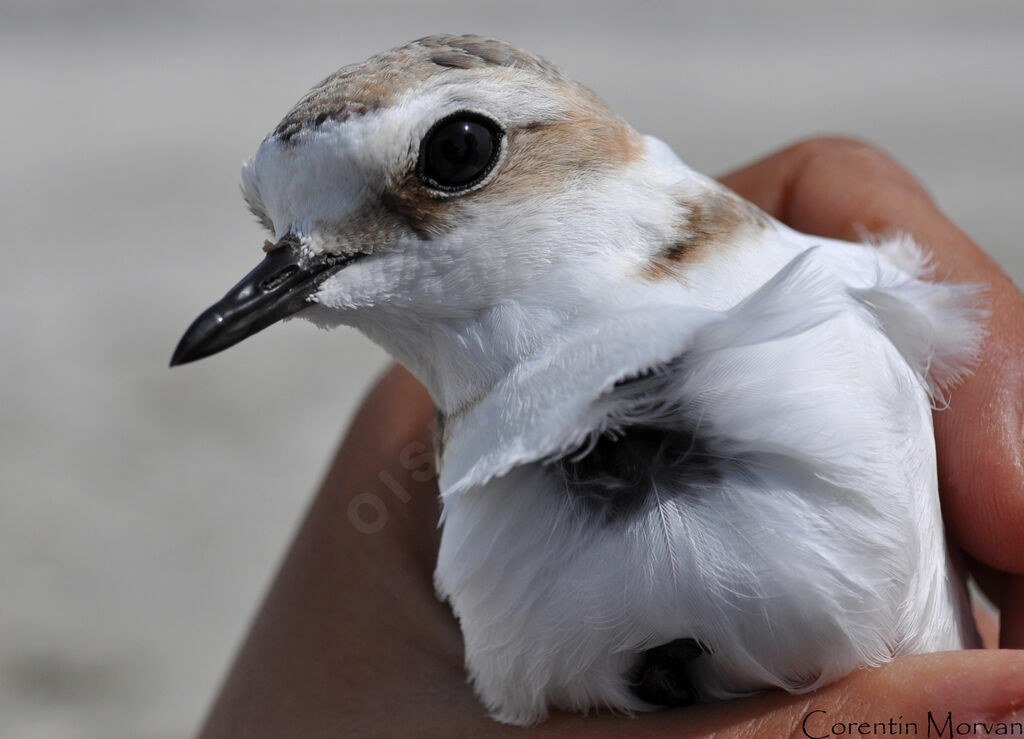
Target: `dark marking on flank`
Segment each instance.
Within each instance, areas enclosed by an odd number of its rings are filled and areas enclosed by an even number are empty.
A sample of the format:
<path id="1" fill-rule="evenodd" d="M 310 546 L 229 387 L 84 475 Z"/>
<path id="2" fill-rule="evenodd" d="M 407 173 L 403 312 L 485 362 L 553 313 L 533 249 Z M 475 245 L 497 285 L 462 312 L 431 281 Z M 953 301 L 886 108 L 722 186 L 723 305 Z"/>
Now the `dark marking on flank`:
<path id="1" fill-rule="evenodd" d="M 622 524 L 681 498 L 693 499 L 716 493 L 726 472 L 741 462 L 733 456 L 723 456 L 717 452 L 718 439 L 702 426 L 700 409 L 679 398 L 676 390 L 681 377 L 687 373 L 687 356 L 683 354 L 664 364 L 638 371 L 619 380 L 600 400 L 605 415 L 603 423 L 573 451 L 546 463 L 563 484 L 557 488 L 577 515 L 594 517 L 603 525 Z"/>
<path id="2" fill-rule="evenodd" d="M 564 480 L 568 494 L 573 500 L 608 524 L 632 517 L 655 503 L 656 493 L 664 498 L 695 493 L 718 480 L 720 476 L 716 461 L 709 451 L 707 442 L 694 432 L 655 425 L 639 424 L 607 431 L 556 462 Z"/>
<path id="3" fill-rule="evenodd" d="M 664 706 L 683 706 L 693 704 L 699 697 L 699 692 L 693 682 L 692 673 L 693 662 L 706 651 L 694 638 L 682 638 L 648 650 L 642 653 L 638 662 L 629 675 L 629 681 L 632 692 L 639 698 L 650 704 Z"/>

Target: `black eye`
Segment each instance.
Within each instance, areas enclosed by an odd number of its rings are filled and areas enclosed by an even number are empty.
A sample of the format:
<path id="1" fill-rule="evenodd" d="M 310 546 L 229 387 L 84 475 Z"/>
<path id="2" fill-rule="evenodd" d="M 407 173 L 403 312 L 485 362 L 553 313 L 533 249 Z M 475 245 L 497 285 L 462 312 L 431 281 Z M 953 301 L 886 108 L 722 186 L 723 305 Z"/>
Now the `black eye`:
<path id="1" fill-rule="evenodd" d="M 502 132 L 496 123 L 478 114 L 462 112 L 443 119 L 434 125 L 426 135 L 421 146 L 419 165 L 420 178 L 430 187 L 450 192 L 467 189 L 481 181 L 493 168 L 500 154 Z"/>

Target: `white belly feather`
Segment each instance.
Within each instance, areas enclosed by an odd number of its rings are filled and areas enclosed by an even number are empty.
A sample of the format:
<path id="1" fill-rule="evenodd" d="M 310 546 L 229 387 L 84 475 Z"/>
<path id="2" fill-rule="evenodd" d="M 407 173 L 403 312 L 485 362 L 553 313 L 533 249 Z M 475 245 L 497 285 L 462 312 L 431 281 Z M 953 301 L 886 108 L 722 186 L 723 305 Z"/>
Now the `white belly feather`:
<path id="1" fill-rule="evenodd" d="M 629 672 L 644 649 L 690 637 L 705 647 L 688 674 L 702 698 L 725 698 L 775 686 L 798 692 L 814 689 L 862 665 L 882 663 L 899 654 L 959 648 L 970 635 L 959 588 L 949 578 L 937 489 L 926 361 L 956 372 L 976 345 L 959 343 L 959 356 L 935 356 L 944 345 L 937 331 L 970 329 L 969 293 L 915 280 L 883 260 L 875 262 L 876 285 L 844 286 L 819 249 L 798 258 L 746 301 L 728 311 L 699 313 L 670 363 L 633 358 L 617 380 L 657 365 L 661 370 L 635 384 L 594 387 L 586 412 L 558 433 L 568 443 L 553 446 L 537 429 L 551 424 L 539 410 L 516 418 L 514 394 L 503 388 L 505 457 L 466 467 L 474 440 L 461 437 L 474 423 L 455 423 L 450 440 L 457 469 L 443 468 L 445 520 L 436 578 L 438 593 L 450 601 L 465 636 L 467 664 L 477 691 L 497 719 L 525 725 L 545 717 L 548 706 L 641 710 L 648 707 L 630 692 Z M 627 443 L 631 427 L 653 426 L 692 432 L 716 464 L 712 478 L 675 484 L 671 475 L 655 481 L 636 511 L 604 518 L 574 492 L 555 459 L 573 451 L 586 434 L 615 429 Z M 900 345 L 901 335 L 920 336 L 922 326 L 907 321 L 934 327 L 931 342 Z M 528 397 L 531 379 L 518 377 L 515 392 Z M 867 253 L 853 246 L 843 258 Z"/>

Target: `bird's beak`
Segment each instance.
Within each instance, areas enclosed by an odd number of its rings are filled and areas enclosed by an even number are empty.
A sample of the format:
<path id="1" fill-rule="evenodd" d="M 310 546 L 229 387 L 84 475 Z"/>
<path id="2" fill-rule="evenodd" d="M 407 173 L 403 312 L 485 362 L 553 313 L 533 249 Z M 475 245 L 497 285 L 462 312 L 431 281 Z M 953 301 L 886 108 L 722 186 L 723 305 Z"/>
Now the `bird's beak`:
<path id="1" fill-rule="evenodd" d="M 198 360 L 228 348 L 274 323 L 311 305 L 309 299 L 325 279 L 358 256 L 343 256 L 328 254 L 312 256 L 303 253 L 295 237 L 284 237 L 277 245 L 268 246 L 269 252 L 262 262 L 229 291 L 224 297 L 201 314 L 186 331 L 173 354 L 170 365 L 174 366 Z"/>

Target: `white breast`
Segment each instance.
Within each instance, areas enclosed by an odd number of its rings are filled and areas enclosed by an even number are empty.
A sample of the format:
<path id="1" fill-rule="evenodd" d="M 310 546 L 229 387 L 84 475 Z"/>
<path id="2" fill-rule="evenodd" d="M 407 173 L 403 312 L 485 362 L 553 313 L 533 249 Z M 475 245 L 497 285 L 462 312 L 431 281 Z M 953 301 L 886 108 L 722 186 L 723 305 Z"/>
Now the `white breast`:
<path id="1" fill-rule="evenodd" d="M 774 686 L 793 691 L 812 690 L 862 665 L 884 662 L 897 654 L 959 648 L 968 632 L 960 594 L 949 579 L 938 503 L 929 396 L 920 342 L 901 342 L 907 320 L 959 329 L 966 336 L 975 325 L 966 291 L 919 282 L 860 245 L 833 245 L 806 253 L 741 305 L 723 312 L 691 310 L 674 347 L 651 341 L 647 356 L 619 355 L 617 377 L 573 354 L 549 359 L 555 376 L 570 378 L 561 402 L 530 404 L 530 392 L 549 387 L 542 368 L 520 374 L 454 425 L 444 463 L 445 524 L 436 577 L 439 593 L 450 600 L 465 635 L 467 665 L 484 703 L 502 720 L 525 725 L 543 717 L 549 704 L 579 710 L 598 705 L 631 711 L 646 707 L 630 693 L 625 675 L 641 650 L 681 638 L 695 638 L 711 650 L 696 662 L 691 676 L 705 698 L 724 698 Z M 696 490 L 659 486 L 650 505 L 634 516 L 604 524 L 575 503 L 556 467 L 544 462 L 577 446 L 585 431 L 652 420 L 694 428 L 720 459 L 721 476 Z M 679 358 L 661 387 L 661 409 L 617 401 L 613 383 L 639 368 L 664 364 L 666 351 Z M 959 368 L 977 344 L 965 343 L 940 361 Z M 502 442 L 490 449 L 476 434 L 487 425 Z M 650 330 L 665 331 L 663 312 L 650 311 Z M 857 262 L 859 269 L 835 273 L 831 263 Z M 596 334 L 611 341 L 617 327 L 609 324 Z M 590 359 L 615 364 L 595 347 Z"/>

